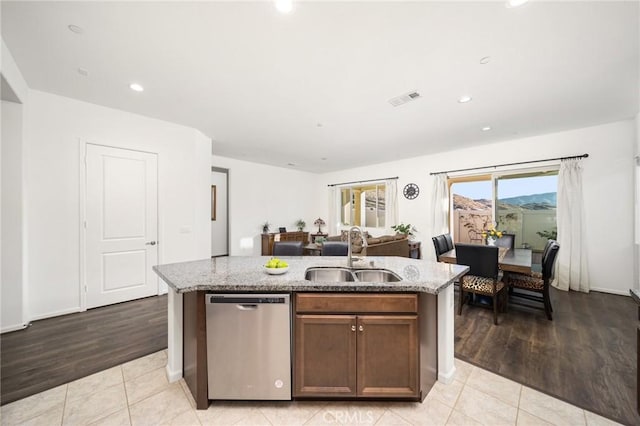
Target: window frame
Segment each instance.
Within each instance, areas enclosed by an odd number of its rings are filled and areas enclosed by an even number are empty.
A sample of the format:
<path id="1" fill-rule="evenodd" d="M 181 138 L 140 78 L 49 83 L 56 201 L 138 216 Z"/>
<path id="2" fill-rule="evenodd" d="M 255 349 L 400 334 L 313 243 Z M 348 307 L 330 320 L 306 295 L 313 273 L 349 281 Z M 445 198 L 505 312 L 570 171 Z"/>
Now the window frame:
<path id="1" fill-rule="evenodd" d="M 352 226 L 358 226 L 364 230 L 378 230 L 382 231 L 387 228 L 386 223 L 388 202 L 385 200 L 384 221 L 386 222 L 381 226 L 366 226 L 366 219 L 364 224 L 356 225 L 354 219 L 352 224 L 345 224 L 343 214 L 343 191 L 349 190 L 349 196 L 351 199 L 351 203 L 360 205 L 360 209 L 354 209 L 355 213 L 354 215 L 359 222 L 362 215 L 362 207 L 366 208 L 366 200 L 363 206 L 360 202 L 360 197 L 356 195 L 370 190 L 376 192 L 376 208 L 375 213 L 376 221 L 376 225 L 379 225 L 380 212 L 378 195 L 381 190 L 383 194 L 387 194 L 387 183 L 384 179 L 379 181 L 372 181 L 364 183 L 345 185 L 341 185 L 336 188 L 337 192 L 336 196 L 338 200 L 338 231 L 343 230 Z"/>
<path id="2" fill-rule="evenodd" d="M 521 178 L 538 176 L 544 173 L 553 172 L 559 173 L 560 164 L 525 168 L 511 169 L 473 174 L 466 174 L 449 176 L 447 178 L 449 201 L 448 227 L 451 231 L 454 217 L 453 200 L 451 188 L 453 184 L 458 183 L 484 181 L 491 181 L 491 199 L 492 203 L 491 212 L 491 220 L 495 227 L 497 223 L 498 211 L 497 195 L 498 187 L 498 180 L 507 176 L 516 176 Z"/>

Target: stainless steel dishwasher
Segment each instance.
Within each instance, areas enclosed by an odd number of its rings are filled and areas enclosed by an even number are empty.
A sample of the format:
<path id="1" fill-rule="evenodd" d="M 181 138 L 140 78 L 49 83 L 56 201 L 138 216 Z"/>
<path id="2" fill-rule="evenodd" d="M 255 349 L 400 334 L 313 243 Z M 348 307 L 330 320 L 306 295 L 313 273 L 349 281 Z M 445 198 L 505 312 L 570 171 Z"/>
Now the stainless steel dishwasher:
<path id="1" fill-rule="evenodd" d="M 209 399 L 235 400 L 291 400 L 291 327 L 290 296 L 286 294 L 206 294 L 206 307 L 208 392 Z"/>

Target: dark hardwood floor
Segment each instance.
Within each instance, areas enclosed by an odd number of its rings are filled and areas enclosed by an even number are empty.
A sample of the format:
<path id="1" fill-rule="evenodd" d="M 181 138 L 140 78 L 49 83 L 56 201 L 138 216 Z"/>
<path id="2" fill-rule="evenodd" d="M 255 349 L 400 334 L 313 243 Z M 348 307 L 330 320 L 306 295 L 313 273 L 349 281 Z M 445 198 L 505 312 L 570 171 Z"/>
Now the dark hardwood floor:
<path id="1" fill-rule="evenodd" d="M 535 389 L 624 424 L 640 425 L 636 404 L 636 349 L 637 306 L 630 297 L 593 292 L 589 294 L 552 290 L 553 321 L 548 321 L 542 310 L 534 310 L 510 304 L 507 313 L 499 315 L 499 326 L 493 326 L 492 310 L 464 305 L 461 316 L 455 315 L 455 356 L 465 361 Z"/>
<path id="2" fill-rule="evenodd" d="M 72 314 L 36 321 L 26 329 L 0 335 L 0 386 L 1 404 L 5 404 L 31 395 L 166 348 L 167 344 L 167 295 L 137 300 L 89 310 L 85 312 Z"/>

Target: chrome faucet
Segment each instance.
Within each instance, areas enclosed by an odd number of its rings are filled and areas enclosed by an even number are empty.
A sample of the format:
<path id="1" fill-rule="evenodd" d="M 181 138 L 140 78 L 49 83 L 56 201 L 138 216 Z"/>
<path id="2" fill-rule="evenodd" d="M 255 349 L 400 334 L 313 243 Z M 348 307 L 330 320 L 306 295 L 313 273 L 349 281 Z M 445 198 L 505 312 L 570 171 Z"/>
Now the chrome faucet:
<path id="1" fill-rule="evenodd" d="M 367 242 L 363 232 L 358 226 L 353 226 L 349 229 L 348 238 L 348 258 L 347 265 L 350 269 L 353 265 L 352 246 L 352 232 L 355 231 L 359 232 L 363 242 L 363 251 L 367 246 Z"/>

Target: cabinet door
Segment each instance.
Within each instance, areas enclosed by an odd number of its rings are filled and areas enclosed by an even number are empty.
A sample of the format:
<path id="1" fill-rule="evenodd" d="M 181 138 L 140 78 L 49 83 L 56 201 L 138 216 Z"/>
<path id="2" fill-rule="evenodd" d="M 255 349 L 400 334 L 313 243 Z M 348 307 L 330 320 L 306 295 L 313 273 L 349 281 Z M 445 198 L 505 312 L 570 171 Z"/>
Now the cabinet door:
<path id="1" fill-rule="evenodd" d="M 348 315 L 296 315 L 295 330 L 295 359 L 294 382 L 294 396 L 300 397 L 307 396 L 356 396 L 356 317 Z"/>
<path id="2" fill-rule="evenodd" d="M 357 323 L 357 356 L 358 362 L 357 381 L 358 395 L 366 397 L 417 397 L 419 392 L 418 330 L 416 314 L 407 316 L 359 316 Z"/>

